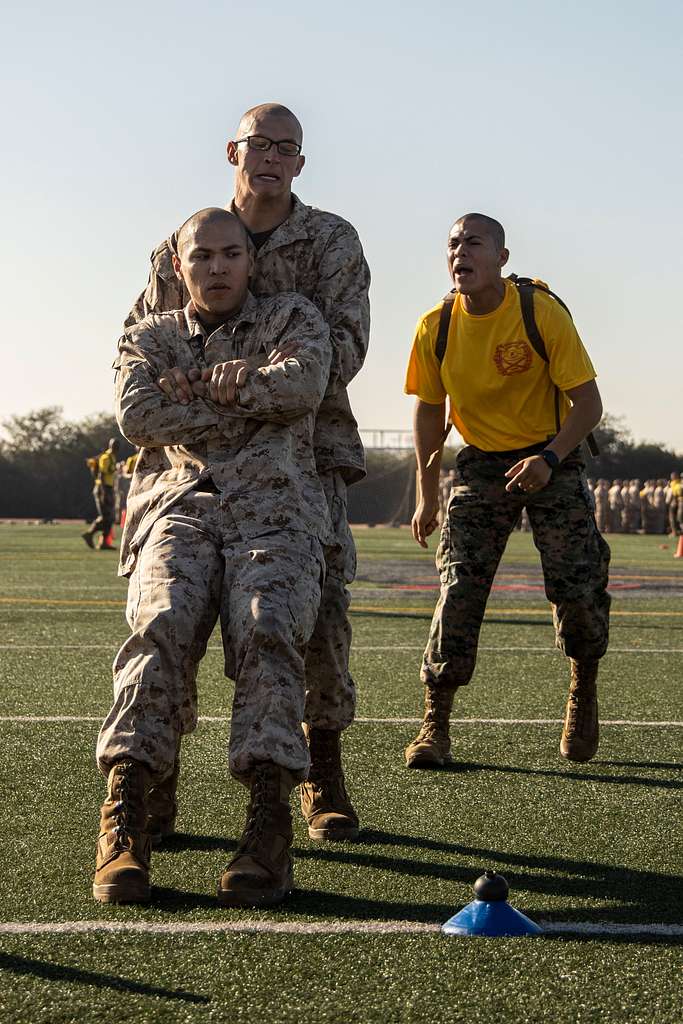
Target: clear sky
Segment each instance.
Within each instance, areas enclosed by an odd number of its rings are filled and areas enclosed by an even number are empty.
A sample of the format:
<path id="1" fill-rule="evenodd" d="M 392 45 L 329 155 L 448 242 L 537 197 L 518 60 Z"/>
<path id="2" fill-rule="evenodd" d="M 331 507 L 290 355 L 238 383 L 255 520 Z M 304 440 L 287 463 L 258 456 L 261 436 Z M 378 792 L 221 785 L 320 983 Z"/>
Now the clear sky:
<path id="1" fill-rule="evenodd" d="M 121 322 L 145 283 L 150 250 L 196 208 L 228 202 L 233 181 L 223 151 L 244 108 L 275 99 L 293 108 L 304 124 L 307 164 L 296 185 L 302 200 L 339 213 L 358 227 L 373 274 L 371 349 L 364 369 L 350 389 L 354 409 L 362 428 L 409 428 L 413 401 L 402 394 L 404 370 L 416 319 L 450 287 L 443 258 L 448 227 L 458 215 L 475 208 L 504 222 L 511 252 L 510 271 L 542 278 L 567 301 L 596 366 L 606 410 L 625 417 L 636 438 L 662 441 L 683 451 L 681 308 L 683 7 L 667 0 L 576 0 L 571 4 L 492 0 L 479 4 L 430 0 L 408 6 L 373 0 L 266 2 L 119 0 L 114 4 L 29 2 L 5 4 L 2 17 L 2 201 L 4 285 L 0 419 L 46 405 L 61 405 L 70 419 L 113 407 L 111 366 Z"/>

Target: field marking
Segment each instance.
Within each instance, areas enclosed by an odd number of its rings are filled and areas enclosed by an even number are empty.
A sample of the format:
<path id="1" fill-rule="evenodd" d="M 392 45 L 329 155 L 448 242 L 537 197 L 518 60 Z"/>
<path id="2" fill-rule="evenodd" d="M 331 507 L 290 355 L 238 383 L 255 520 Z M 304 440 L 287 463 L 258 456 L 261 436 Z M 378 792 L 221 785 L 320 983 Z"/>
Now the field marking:
<path id="1" fill-rule="evenodd" d="M 16 716 L 0 716 L 0 723 L 101 723 L 104 716 L 46 715 L 20 715 Z M 564 718 L 541 718 L 533 719 L 511 718 L 451 718 L 451 725 L 552 725 L 563 724 Z M 600 720 L 600 726 L 659 727 L 683 727 L 683 721 L 607 720 Z M 422 722 L 422 718 L 412 717 L 393 717 L 379 718 L 359 717 L 354 720 L 354 724 L 417 724 Z M 199 716 L 198 723 L 230 723 L 231 716 Z"/>
<path id="2" fill-rule="evenodd" d="M 58 922 L 0 922 L 0 935 L 78 934 L 106 933 L 133 933 L 150 935 L 207 934 L 223 933 L 315 935 L 340 934 L 381 935 L 412 934 L 441 934 L 441 925 L 437 923 L 394 920 L 383 920 L 311 922 L 263 920 L 165 922 L 85 920 Z M 675 937 L 683 935 L 683 925 L 654 922 L 633 923 L 603 922 L 545 922 L 540 925 L 546 934 L 574 934 L 599 936 L 648 935 L 655 937 Z"/>
<path id="3" fill-rule="evenodd" d="M 350 613 L 362 614 L 369 612 L 389 615 L 399 613 L 420 614 L 431 613 L 427 604 L 422 607 L 410 606 L 395 606 L 388 604 L 383 606 L 351 606 Z M 550 608 L 517 608 L 489 607 L 486 612 L 485 619 L 495 615 L 517 615 L 521 614 L 551 617 Z M 619 616 L 674 617 L 683 617 L 683 611 L 664 610 L 660 611 L 645 611 L 611 610 L 610 617 Z"/>
<path id="4" fill-rule="evenodd" d="M 106 650 L 117 651 L 122 644 L 10 644 L 0 644 L 0 650 L 25 650 L 30 651 L 49 650 Z M 492 653 L 535 653 L 563 656 L 559 650 L 545 646 L 494 646 L 480 645 L 477 651 Z M 658 648 L 628 647 L 610 647 L 605 656 L 612 654 L 683 654 L 683 648 L 677 647 Z M 381 652 L 391 652 L 396 651 L 411 652 L 424 650 L 424 644 L 420 645 L 353 645 L 350 653 Z M 209 645 L 206 652 L 223 652 L 222 645 Z"/>
<path id="5" fill-rule="evenodd" d="M 1 596 L 0 604 L 9 605 L 41 605 L 85 608 L 90 607 L 125 607 L 126 600 L 88 599 L 57 599 L 26 597 L 7 597 Z M 380 613 L 386 615 L 399 614 L 431 614 L 430 605 L 418 606 L 394 606 L 390 605 L 376 606 L 352 605 L 349 610 L 351 614 Z M 525 615 L 550 616 L 550 608 L 518 608 L 488 607 L 485 618 L 497 615 Z M 664 610 L 660 611 L 644 611 L 612 610 L 610 616 L 679 617 L 683 617 L 683 611 Z"/>

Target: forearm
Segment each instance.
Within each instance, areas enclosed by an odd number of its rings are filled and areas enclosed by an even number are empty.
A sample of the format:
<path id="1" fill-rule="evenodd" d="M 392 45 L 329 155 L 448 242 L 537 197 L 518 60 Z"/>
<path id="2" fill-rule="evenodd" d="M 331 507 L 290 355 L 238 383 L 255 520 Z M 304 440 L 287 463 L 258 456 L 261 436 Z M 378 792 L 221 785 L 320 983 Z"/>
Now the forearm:
<path id="1" fill-rule="evenodd" d="M 568 454 L 578 446 L 599 423 L 602 415 L 602 402 L 595 382 L 591 381 L 567 392 L 572 402 L 572 406 L 559 432 L 547 448 L 555 453 L 560 460 L 564 459 Z"/>
<path id="2" fill-rule="evenodd" d="M 329 363 L 329 352 L 325 353 L 321 350 L 314 353 L 304 352 L 275 364 L 266 366 L 250 371 L 244 384 L 238 387 L 238 401 L 235 408 L 242 414 L 259 419 L 273 420 L 277 422 L 290 422 L 316 410 L 322 399 L 327 382 Z"/>
<path id="3" fill-rule="evenodd" d="M 338 384 L 346 387 L 358 373 L 364 364 L 368 346 L 369 334 L 369 307 L 366 295 L 359 302 L 354 318 L 345 317 L 343 324 L 331 324 L 331 332 L 330 336 L 333 348 L 332 362 L 329 379 L 331 388 Z"/>
<path id="4" fill-rule="evenodd" d="M 171 445 L 190 445 L 217 438 L 220 434 L 218 413 L 199 397 L 186 405 L 171 401 L 154 386 L 128 381 L 117 388 L 116 405 L 117 422 L 124 436 L 133 444 L 149 448 Z"/>
<path id="5" fill-rule="evenodd" d="M 415 405 L 413 422 L 414 430 L 414 443 L 418 469 L 418 477 L 423 501 L 428 505 L 435 505 L 438 501 L 438 490 L 445 422 L 445 402 L 438 405 L 432 405 L 424 402 L 418 398 Z"/>
<path id="6" fill-rule="evenodd" d="M 329 382 L 332 388 L 338 384 L 346 387 L 362 368 L 368 348 L 370 323 L 369 297 L 370 273 L 356 232 L 348 226 L 336 233 L 329 242 L 319 268 L 320 282 L 314 300 L 330 329 L 330 338 L 332 345 L 332 357 Z"/>

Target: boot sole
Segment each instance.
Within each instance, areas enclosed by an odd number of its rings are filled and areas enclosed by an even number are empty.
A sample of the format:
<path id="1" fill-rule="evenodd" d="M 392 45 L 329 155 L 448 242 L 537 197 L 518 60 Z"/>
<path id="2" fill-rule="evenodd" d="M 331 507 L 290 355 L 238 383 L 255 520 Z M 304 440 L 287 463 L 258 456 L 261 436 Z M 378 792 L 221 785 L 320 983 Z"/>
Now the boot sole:
<path id="1" fill-rule="evenodd" d="M 123 889 L 116 885 L 93 884 L 93 897 L 98 901 L 102 903 L 144 903 L 149 902 L 151 895 L 151 887 L 141 888 L 135 892 L 131 892 L 130 889 Z"/>
<path id="2" fill-rule="evenodd" d="M 433 768 L 441 768 L 453 762 L 453 758 L 450 755 L 444 758 L 440 758 L 424 754 L 418 754 L 406 759 L 406 768 L 426 769 Z"/>
<path id="3" fill-rule="evenodd" d="M 293 891 L 293 885 L 288 885 L 282 889 L 261 895 L 224 891 L 219 887 L 217 891 L 218 902 L 222 906 L 239 908 L 243 907 L 250 908 L 260 908 L 273 906 L 282 902 Z"/>
<path id="4" fill-rule="evenodd" d="M 308 827 L 308 834 L 311 840 L 318 841 L 343 841 L 356 840 L 359 836 L 360 831 L 359 827 L 352 827 L 344 830 L 338 829 L 329 829 Z"/>
<path id="5" fill-rule="evenodd" d="M 587 755 L 583 756 L 578 756 L 569 752 L 566 752 L 560 749 L 560 754 L 562 758 L 571 762 L 578 763 L 586 763 L 593 759 L 598 749 Z"/>

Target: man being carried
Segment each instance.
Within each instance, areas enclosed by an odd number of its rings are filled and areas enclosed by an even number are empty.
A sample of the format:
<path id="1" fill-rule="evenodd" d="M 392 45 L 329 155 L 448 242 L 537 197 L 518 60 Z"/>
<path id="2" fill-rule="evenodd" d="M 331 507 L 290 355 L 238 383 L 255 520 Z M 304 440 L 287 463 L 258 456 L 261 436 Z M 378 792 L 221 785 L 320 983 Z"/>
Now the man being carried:
<path id="1" fill-rule="evenodd" d="M 236 216 L 219 208 L 196 213 L 179 231 L 174 267 L 191 297 L 184 310 L 146 317 L 121 338 L 116 366 L 116 413 L 123 435 L 142 448 L 136 466 L 121 549 L 121 574 L 130 576 L 127 617 L 132 631 L 114 662 L 115 702 L 101 729 L 97 749 L 98 766 L 108 778 L 108 794 L 102 810 L 93 895 L 102 902 L 148 900 L 150 841 L 147 825 L 149 788 L 173 773 L 180 736 L 197 726 L 196 673 L 215 624 L 220 616 L 227 674 L 235 681 L 229 757 L 230 772 L 251 789 L 250 813 L 237 853 L 219 880 L 218 898 L 225 905 L 266 905 L 280 901 L 292 887 L 290 790 L 308 776 L 309 752 L 302 726 L 305 691 L 304 655 L 317 618 L 324 570 L 323 545 L 334 543 L 328 507 L 316 470 L 313 448 L 314 414 L 325 390 L 330 362 L 329 329 L 315 307 L 299 294 L 284 294 L 257 301 L 247 290 L 251 263 L 246 232 Z M 268 362 L 268 353 L 285 351 L 296 339 L 297 355 Z"/>
<path id="2" fill-rule="evenodd" d="M 254 267 L 250 287 L 255 296 L 270 296 L 285 291 L 296 291 L 316 304 L 331 331 L 332 359 L 328 388 L 315 421 L 315 452 L 317 468 L 328 501 L 338 546 L 326 552 L 326 575 L 320 611 L 306 657 L 307 690 L 305 720 L 312 761 L 309 779 L 301 788 L 301 805 L 312 839 L 353 839 L 358 833 L 358 819 L 345 789 L 341 760 L 341 732 L 352 723 L 355 712 L 355 685 L 349 671 L 351 628 L 347 612 L 351 598 L 346 585 L 355 577 L 356 553 L 347 518 L 347 486 L 364 476 L 364 453 L 347 394 L 347 386 L 363 365 L 369 339 L 369 272 L 356 231 L 348 222 L 333 214 L 304 205 L 291 191 L 293 178 L 299 175 L 304 165 L 302 127 L 293 113 L 281 104 L 267 103 L 250 109 L 242 116 L 235 139 L 227 143 L 228 162 L 235 168 L 235 194 L 230 207 L 246 227 L 254 250 Z M 183 307 L 187 300 L 186 290 L 173 272 L 172 261 L 177 242 L 175 233 L 154 251 L 148 285 L 131 312 L 127 324 L 135 323 L 147 314 Z M 174 828 L 179 759 L 172 775 L 151 793 L 152 830 L 157 837 L 171 834 Z"/>
<path id="3" fill-rule="evenodd" d="M 418 324 L 407 373 L 406 392 L 417 396 L 414 425 L 421 495 L 412 521 L 413 536 L 424 547 L 436 524 L 440 456 L 429 459 L 443 444 L 446 396 L 450 401 L 450 417 L 468 445 L 457 454 L 455 480 L 437 554 L 442 587 L 423 661 L 421 678 L 427 688 L 423 727 L 406 751 L 407 766 L 442 765 L 450 759 L 449 718 L 456 689 L 469 683 L 475 667 L 479 632 L 493 578 L 510 533 L 525 506 L 542 562 L 547 597 L 552 601 L 557 645 L 571 660 L 571 683 L 560 747 L 562 757 L 585 762 L 594 756 L 599 742 L 596 685 L 598 662 L 607 648 L 610 599 L 606 590 L 610 549 L 597 530 L 578 446 L 600 420 L 602 408 L 592 365 L 568 314 L 557 301 L 539 288 L 534 295 L 535 317 L 549 361 L 543 361 L 527 336 L 517 286 L 500 275 L 508 257 L 502 225 L 485 215 L 468 214 L 454 223 L 448 241 L 448 262 L 455 293 L 443 362 L 435 353 L 443 302 L 425 315 Z M 562 426 L 556 427 L 555 400 Z"/>

